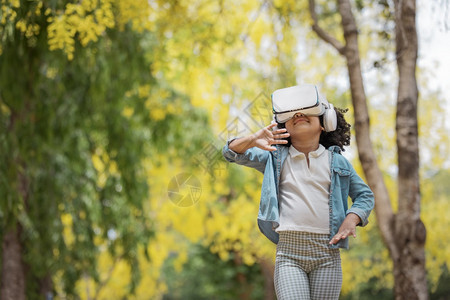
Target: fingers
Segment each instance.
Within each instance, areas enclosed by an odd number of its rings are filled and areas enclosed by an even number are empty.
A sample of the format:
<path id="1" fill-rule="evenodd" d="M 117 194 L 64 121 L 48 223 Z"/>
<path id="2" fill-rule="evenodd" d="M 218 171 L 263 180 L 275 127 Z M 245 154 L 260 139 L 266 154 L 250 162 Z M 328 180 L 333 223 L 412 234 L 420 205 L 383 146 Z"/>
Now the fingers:
<path id="1" fill-rule="evenodd" d="M 282 134 L 277 134 L 273 135 L 274 140 L 275 139 L 280 139 L 287 138 L 291 135 L 288 133 L 284 133 Z"/>
<path id="2" fill-rule="evenodd" d="M 356 238 L 356 233 L 354 232 L 349 232 L 343 233 L 339 232 L 330 240 L 329 244 L 335 244 L 342 240 L 346 239 L 347 237 L 351 235 L 355 238 Z"/>
<path id="3" fill-rule="evenodd" d="M 272 133 L 273 139 L 277 140 L 278 139 L 288 138 L 290 135 L 287 131 L 287 129 L 286 128 L 283 128 L 272 131 Z M 272 126 L 269 128 L 272 128 L 274 124 L 272 124 L 268 126 Z"/>
<path id="4" fill-rule="evenodd" d="M 285 128 L 280 128 L 282 129 L 273 130 L 272 133 L 274 134 L 278 134 L 282 133 L 287 132 L 287 129 Z"/>
<path id="5" fill-rule="evenodd" d="M 273 137 L 270 141 L 270 144 L 287 144 L 288 142 L 289 141 L 285 139 L 288 138 L 290 136 L 289 133 L 285 133 L 281 134 L 273 135 Z"/>
<path id="6" fill-rule="evenodd" d="M 341 239 L 345 239 L 347 237 L 343 234 L 337 233 L 339 234 L 337 234 L 330 240 L 329 244 L 332 245 L 330 244 L 335 244 L 339 242 Z"/>
<path id="7" fill-rule="evenodd" d="M 279 139 L 277 140 L 271 140 L 268 145 L 263 147 L 262 149 L 264 150 L 273 151 L 277 150 L 277 148 L 271 145 L 280 144 L 286 144 L 289 142 L 286 140 Z"/>
<path id="8" fill-rule="evenodd" d="M 286 140 L 290 135 L 285 128 L 275 130 L 271 131 L 278 123 L 272 123 L 259 131 L 256 135 L 256 142 L 257 140 L 256 146 L 261 149 L 269 151 L 274 151 L 278 149 L 272 145 L 279 144 L 286 144 L 289 142 Z"/>
<path id="9" fill-rule="evenodd" d="M 290 135 L 287 131 L 287 129 L 285 128 L 280 128 L 282 129 L 273 130 L 270 135 L 271 137 L 270 143 L 273 144 L 284 144 L 288 142 L 282 139 L 288 138 Z M 277 125 L 276 123 L 272 123 L 265 128 L 269 130 L 271 129 Z"/>
<path id="10" fill-rule="evenodd" d="M 276 139 L 272 141 L 271 140 L 270 144 L 287 144 L 288 142 L 288 140 L 284 139 Z"/>
<path id="11" fill-rule="evenodd" d="M 271 125 L 265 126 L 267 127 L 265 128 L 270 130 L 278 125 L 275 121 L 274 123 L 269 124 Z"/>
<path id="12" fill-rule="evenodd" d="M 272 146 L 271 146 L 267 146 L 261 149 L 264 149 L 262 150 L 273 151 L 277 150 L 277 148 Z"/>
<path id="13" fill-rule="evenodd" d="M 272 133 L 275 134 L 282 133 L 287 131 L 286 128 L 281 128 L 279 129 L 273 130 Z M 266 128 L 266 129 L 270 130 L 274 128 L 279 124 L 277 123 L 272 123 L 264 128 Z"/>

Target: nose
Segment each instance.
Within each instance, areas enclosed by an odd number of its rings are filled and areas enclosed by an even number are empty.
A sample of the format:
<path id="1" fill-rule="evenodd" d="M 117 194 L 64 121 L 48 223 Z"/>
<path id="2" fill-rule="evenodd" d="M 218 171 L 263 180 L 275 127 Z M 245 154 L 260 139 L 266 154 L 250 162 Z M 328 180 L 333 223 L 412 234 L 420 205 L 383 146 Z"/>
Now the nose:
<path id="1" fill-rule="evenodd" d="M 294 113 L 294 118 L 303 117 L 305 116 L 303 113 L 299 112 L 295 114 Z"/>

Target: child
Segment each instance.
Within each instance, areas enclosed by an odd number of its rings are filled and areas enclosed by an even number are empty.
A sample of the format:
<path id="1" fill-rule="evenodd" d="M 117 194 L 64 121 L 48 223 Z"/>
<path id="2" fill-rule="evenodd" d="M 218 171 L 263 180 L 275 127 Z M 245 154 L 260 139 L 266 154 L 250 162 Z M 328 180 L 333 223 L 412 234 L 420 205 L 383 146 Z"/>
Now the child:
<path id="1" fill-rule="evenodd" d="M 322 96 L 315 85 L 304 85 L 277 90 L 272 94 L 272 99 L 276 123 L 270 125 L 249 136 L 230 140 L 223 148 L 223 155 L 228 161 L 257 169 L 264 174 L 258 218 L 258 225 L 263 234 L 277 245 L 274 280 L 277 299 L 339 299 L 342 282 L 342 274 L 339 248 L 348 248 L 348 236 L 356 237 L 355 226 L 365 226 L 374 204 L 374 198 L 371 190 L 356 173 L 349 161 L 342 155 L 343 147 L 350 145 L 350 126 L 345 120 L 343 114 L 346 110 L 336 109 Z M 348 209 L 347 199 L 349 195 L 353 202 L 352 206 Z"/>

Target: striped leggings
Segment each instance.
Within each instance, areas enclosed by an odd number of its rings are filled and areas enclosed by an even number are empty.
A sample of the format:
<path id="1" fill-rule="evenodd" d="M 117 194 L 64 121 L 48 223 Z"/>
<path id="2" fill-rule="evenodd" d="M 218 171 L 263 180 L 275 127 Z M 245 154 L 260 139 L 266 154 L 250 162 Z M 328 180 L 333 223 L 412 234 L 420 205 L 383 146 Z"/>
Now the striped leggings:
<path id="1" fill-rule="evenodd" d="M 303 232 L 289 231 L 278 232 L 280 237 L 277 248 L 274 279 L 276 295 L 279 300 L 311 300 L 339 299 L 342 282 L 342 275 L 340 254 L 339 249 L 331 249 L 328 247 L 329 239 L 329 235 Z"/>

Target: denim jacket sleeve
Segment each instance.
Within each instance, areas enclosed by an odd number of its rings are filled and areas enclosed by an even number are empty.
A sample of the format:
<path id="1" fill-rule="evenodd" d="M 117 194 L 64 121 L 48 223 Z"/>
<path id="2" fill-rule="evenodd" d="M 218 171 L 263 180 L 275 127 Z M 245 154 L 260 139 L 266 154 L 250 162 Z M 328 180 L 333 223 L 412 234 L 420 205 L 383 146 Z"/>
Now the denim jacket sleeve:
<path id="1" fill-rule="evenodd" d="M 356 172 L 353 167 L 349 164 L 351 169 L 350 178 L 350 182 L 349 195 L 353 203 L 351 207 L 347 210 L 346 214 L 354 213 L 360 217 L 361 223 L 357 226 L 366 226 L 368 223 L 368 218 L 370 214 L 374 207 L 374 195 L 369 187 L 360 177 Z"/>
<path id="2" fill-rule="evenodd" d="M 353 213 L 359 216 L 361 221 L 357 226 L 366 226 L 368 223 L 368 218 L 374 206 L 374 197 L 373 193 L 369 187 L 356 172 L 351 164 L 341 153 L 340 149 L 334 145 L 331 149 L 332 153 L 332 163 L 331 167 L 334 175 L 332 179 L 332 190 L 331 194 L 333 199 L 339 199 L 341 200 L 333 203 L 337 211 L 341 209 L 344 215 L 338 214 L 332 219 L 336 232 L 347 214 Z M 350 208 L 348 208 L 348 197 L 352 199 L 352 204 Z"/>
<path id="3" fill-rule="evenodd" d="M 270 154 L 269 151 L 263 150 L 259 148 L 255 147 L 249 149 L 244 153 L 240 154 L 235 152 L 229 148 L 229 144 L 235 139 L 230 139 L 222 149 L 222 153 L 224 157 L 228 162 L 232 162 L 249 167 L 254 168 L 264 174 L 265 167 Z"/>

